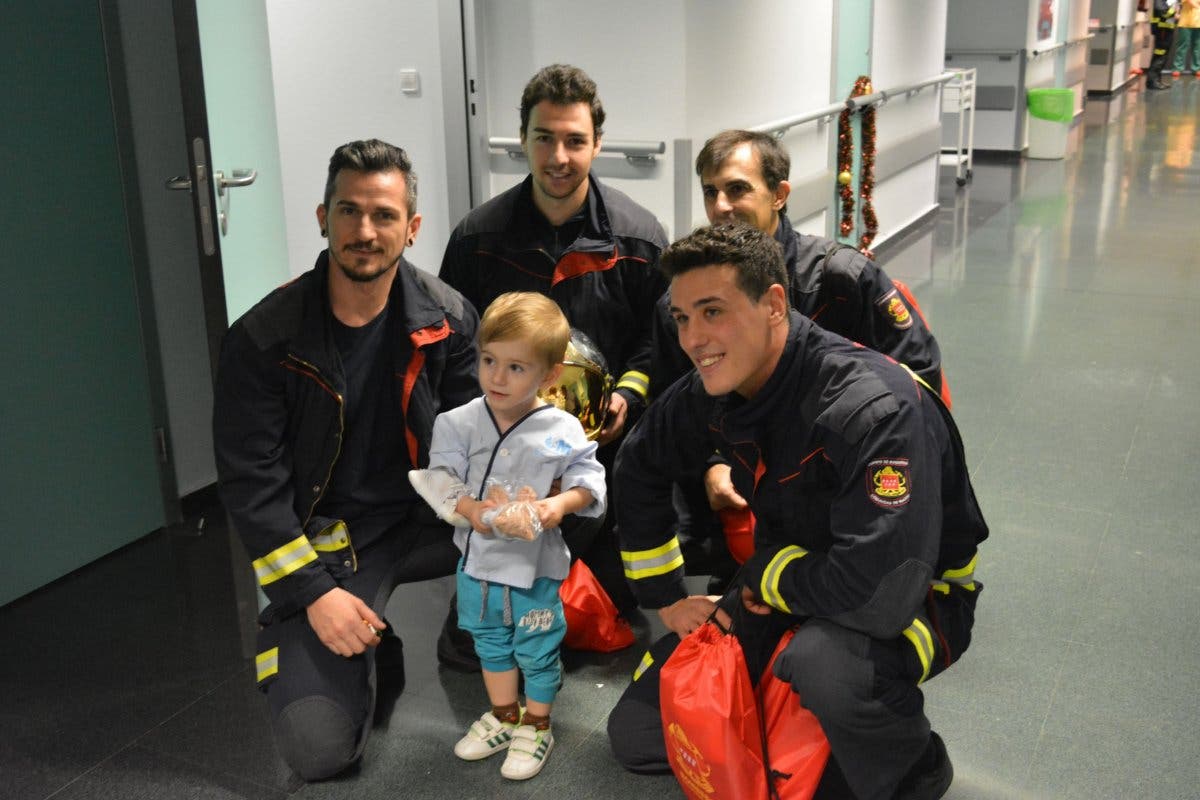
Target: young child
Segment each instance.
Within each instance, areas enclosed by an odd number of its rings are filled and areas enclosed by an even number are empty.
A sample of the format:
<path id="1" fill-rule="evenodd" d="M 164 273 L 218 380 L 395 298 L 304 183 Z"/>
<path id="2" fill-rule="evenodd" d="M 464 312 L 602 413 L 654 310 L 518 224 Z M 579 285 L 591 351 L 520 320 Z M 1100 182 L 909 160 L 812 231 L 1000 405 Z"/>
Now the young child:
<path id="1" fill-rule="evenodd" d="M 428 469 L 410 472 L 412 483 L 439 515 L 456 525 L 455 540 L 463 554 L 457 570 L 458 624 L 473 637 L 492 709 L 475 722 L 453 749 L 461 759 L 478 760 L 508 749 L 500 774 L 515 781 L 531 778 L 540 772 L 555 743 L 550 724 L 551 707 L 561 681 L 559 647 L 566 629 L 558 587 L 569 572 L 569 553 L 558 526 L 567 514 L 601 517 L 605 508 L 605 473 L 578 419 L 541 400 L 538 395 L 557 380 L 570 336 L 569 324 L 557 304 L 540 294 L 511 292 L 500 296 L 485 311 L 479 327 L 479 382 L 485 395 L 435 418 Z M 518 704 L 518 667 L 525 678 L 526 710 Z M 551 496 L 551 485 L 557 481 L 559 492 Z"/>

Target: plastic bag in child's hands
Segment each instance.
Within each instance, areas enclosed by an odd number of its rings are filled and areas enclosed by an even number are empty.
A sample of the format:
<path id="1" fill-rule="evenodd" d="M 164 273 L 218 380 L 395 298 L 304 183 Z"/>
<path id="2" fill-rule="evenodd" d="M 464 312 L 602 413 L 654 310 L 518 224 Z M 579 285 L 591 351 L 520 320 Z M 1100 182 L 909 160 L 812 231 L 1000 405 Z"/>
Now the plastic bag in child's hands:
<path id="1" fill-rule="evenodd" d="M 482 521 L 491 527 L 493 533 L 505 538 L 532 541 L 542 532 L 540 518 L 533 504 L 538 498 L 536 493 L 529 485 L 520 485 L 489 479 L 485 487 L 484 500 L 494 501 L 497 506 L 483 514 Z"/>

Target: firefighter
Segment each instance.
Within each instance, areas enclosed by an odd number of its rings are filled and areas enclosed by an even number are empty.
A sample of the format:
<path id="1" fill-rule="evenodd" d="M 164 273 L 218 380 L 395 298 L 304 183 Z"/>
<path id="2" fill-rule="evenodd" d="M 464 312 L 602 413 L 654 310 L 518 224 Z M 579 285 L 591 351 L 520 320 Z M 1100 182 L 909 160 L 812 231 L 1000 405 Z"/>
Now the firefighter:
<path id="1" fill-rule="evenodd" d="M 988 532 L 969 480 L 961 440 L 949 412 L 932 387 L 896 361 L 826 331 L 788 307 L 786 270 L 779 246 L 766 234 L 744 224 L 702 228 L 667 248 L 660 264 L 671 281 L 671 309 L 681 345 L 696 369 L 651 405 L 618 454 L 615 498 L 622 557 L 641 606 L 656 610 L 671 633 L 653 647 L 608 720 L 610 740 L 618 762 L 635 773 L 668 770 L 658 699 L 658 671 L 677 642 L 718 611 L 711 598 L 686 594 L 679 541 L 672 533 L 671 483 L 704 462 L 714 447 L 732 468 L 731 483 L 756 514 L 755 551 L 720 604 L 725 616 L 760 618 L 764 624 L 735 626 L 749 660 L 760 664 L 784 627 L 799 623 L 796 635 L 774 664 L 775 675 L 789 682 L 826 731 L 834 757 L 823 781 L 824 791 L 864 799 L 941 797 L 954 776 L 945 747 L 924 713 L 920 684 L 950 666 L 968 646 L 981 584 L 974 579 L 977 546 Z"/>

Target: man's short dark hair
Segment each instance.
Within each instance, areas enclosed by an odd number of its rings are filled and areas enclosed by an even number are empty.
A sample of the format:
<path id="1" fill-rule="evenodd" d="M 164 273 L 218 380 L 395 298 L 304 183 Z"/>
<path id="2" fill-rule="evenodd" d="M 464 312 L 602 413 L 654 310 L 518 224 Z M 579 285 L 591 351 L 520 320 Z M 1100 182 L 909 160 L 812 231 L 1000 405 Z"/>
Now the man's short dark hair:
<path id="1" fill-rule="evenodd" d="M 324 195 L 324 205 L 328 210 L 334 191 L 338 174 L 344 170 L 368 173 L 396 170 L 404 175 L 407 201 L 407 211 L 410 217 L 416 213 L 417 203 L 417 174 L 413 171 L 411 160 L 403 149 L 378 139 L 352 141 L 337 148 L 330 159 Z"/>
<path id="2" fill-rule="evenodd" d="M 772 236 L 742 222 L 734 222 L 702 227 L 668 246 L 660 256 L 660 268 L 669 280 L 694 269 L 717 265 L 731 265 L 736 271 L 736 285 L 753 301 L 758 301 L 771 285 L 778 284 L 788 291 L 788 278 L 782 249 Z"/>
<path id="3" fill-rule="evenodd" d="M 703 177 L 703 173 L 715 171 L 731 154 L 737 147 L 744 143 L 750 143 L 760 158 L 762 176 L 768 189 L 774 192 L 781 182 L 787 180 L 790 172 L 790 156 L 773 135 L 748 130 L 733 129 L 723 131 L 707 140 L 697 157 L 695 167 L 697 176 Z"/>
<path id="4" fill-rule="evenodd" d="M 568 105 L 581 102 L 589 105 L 593 126 L 593 139 L 600 139 L 606 115 L 597 92 L 596 84 L 584 71 L 572 65 L 555 64 L 540 69 L 529 81 L 523 91 L 520 108 L 521 136 L 526 134 L 531 111 L 539 102 L 548 101 L 556 105 Z"/>

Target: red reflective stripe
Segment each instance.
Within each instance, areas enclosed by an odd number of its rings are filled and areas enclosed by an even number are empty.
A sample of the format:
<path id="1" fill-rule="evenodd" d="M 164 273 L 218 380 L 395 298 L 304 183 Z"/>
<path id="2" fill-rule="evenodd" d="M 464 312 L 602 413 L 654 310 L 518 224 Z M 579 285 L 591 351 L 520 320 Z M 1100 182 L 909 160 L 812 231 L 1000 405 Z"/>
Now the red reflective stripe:
<path id="1" fill-rule="evenodd" d="M 758 483 L 765 473 L 767 469 L 764 461 L 763 461 L 760 453 L 757 465 L 754 474 L 754 489 L 756 493 Z"/>
<path id="2" fill-rule="evenodd" d="M 415 348 L 419 349 L 429 344 L 448 338 L 452 331 L 447 320 L 443 319 L 439 327 L 428 327 L 415 331 L 410 334 L 410 338 Z"/>
<path id="3" fill-rule="evenodd" d="M 817 455 L 823 453 L 824 448 L 818 448 L 805 456 L 800 463 L 800 467 Z M 784 483 L 799 475 L 801 471 L 797 471 L 778 480 L 779 483 Z"/>
<path id="4" fill-rule="evenodd" d="M 574 252 L 566 254 L 557 264 L 552 281 L 552 287 L 562 281 L 595 272 L 601 272 L 613 268 L 620 260 L 629 260 L 646 263 L 646 259 L 629 256 L 621 256 L 615 245 L 611 257 L 598 253 L 592 253 Z"/>
<path id="5" fill-rule="evenodd" d="M 453 330 L 444 318 L 439 326 L 419 329 L 410 333 L 410 339 L 414 347 L 414 353 L 403 376 L 403 386 L 401 404 L 405 419 L 405 434 L 409 452 L 411 465 L 415 468 L 419 466 L 419 446 L 417 438 L 408 422 L 411 396 L 424 365 L 425 357 L 422 348 L 428 345 L 448 338 Z"/>
<path id="6" fill-rule="evenodd" d="M 401 403 L 405 419 L 405 432 L 410 458 L 410 463 L 414 469 L 419 467 L 419 457 L 418 442 L 409 422 L 409 406 L 413 389 L 423 367 L 425 359 L 424 353 L 419 349 L 414 352 L 403 380 L 403 389 Z"/>

